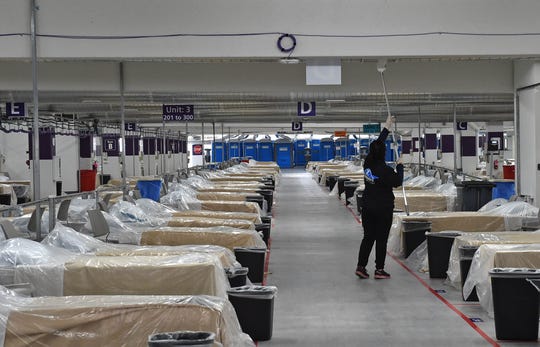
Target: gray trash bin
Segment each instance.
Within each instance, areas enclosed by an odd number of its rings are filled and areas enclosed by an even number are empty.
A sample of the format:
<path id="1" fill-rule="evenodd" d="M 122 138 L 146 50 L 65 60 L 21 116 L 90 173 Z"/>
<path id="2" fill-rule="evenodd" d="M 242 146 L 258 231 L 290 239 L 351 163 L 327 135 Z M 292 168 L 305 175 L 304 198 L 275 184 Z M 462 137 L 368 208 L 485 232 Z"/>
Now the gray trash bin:
<path id="1" fill-rule="evenodd" d="M 461 287 L 463 288 L 465 282 L 467 278 L 472 262 L 475 253 L 478 248 L 477 246 L 460 246 L 459 249 L 460 276 L 461 278 Z M 479 301 L 476 291 L 476 288 L 474 288 L 470 295 L 465 298 L 463 294 L 463 289 L 462 292 L 462 296 L 463 300 L 468 301 L 475 301 L 473 302 Z"/>

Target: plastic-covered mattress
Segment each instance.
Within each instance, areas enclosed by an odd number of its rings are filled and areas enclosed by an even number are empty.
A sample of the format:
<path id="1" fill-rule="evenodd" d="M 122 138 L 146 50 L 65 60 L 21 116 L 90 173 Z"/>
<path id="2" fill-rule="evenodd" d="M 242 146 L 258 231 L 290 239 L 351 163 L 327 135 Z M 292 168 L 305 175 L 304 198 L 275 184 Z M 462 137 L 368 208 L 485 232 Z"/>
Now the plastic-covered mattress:
<path id="1" fill-rule="evenodd" d="M 81 254 L 92 254 L 98 256 L 166 256 L 199 253 L 212 255 L 218 258 L 224 268 L 239 267 L 240 265 L 236 260 L 232 251 L 224 247 L 213 245 L 192 245 L 170 246 L 145 246 L 122 244 L 116 244 L 106 243 L 93 237 L 77 232 L 70 228 L 57 224 L 56 228 L 40 243 L 43 245 L 61 248 L 74 253 Z M 11 241 L 16 248 L 20 249 L 24 247 L 20 242 Z M 4 247 L 0 249 L 0 257 L 3 253 L 2 249 L 10 252 L 8 244 L 4 244 Z M 25 245 L 31 241 L 24 241 Z"/>
<path id="2" fill-rule="evenodd" d="M 250 337 L 242 332 L 233 307 L 226 299 L 208 296 L 79 296 L 28 298 L 15 296 L 4 287 L 0 287 L 0 344 L 6 347 L 41 346 L 113 347 L 122 346 L 147 347 L 148 336 L 156 332 L 165 332 L 186 330 L 197 331 L 207 331 L 215 333 L 217 341 L 227 347 L 250 347 L 254 345 Z"/>
<path id="3" fill-rule="evenodd" d="M 455 238 L 450 254 L 449 267 L 447 272 L 449 281 L 457 288 L 459 288 L 461 281 L 459 266 L 459 247 L 466 246 L 472 246 L 479 247 L 485 244 L 540 244 L 540 232 L 521 232 L 515 231 L 513 232 L 503 232 L 483 233 L 465 234 Z"/>
<path id="4" fill-rule="evenodd" d="M 463 288 L 464 295 L 469 295 L 475 287 L 479 299 L 480 305 L 487 311 L 490 316 L 493 316 L 493 306 L 491 286 L 491 282 L 489 276 L 489 271 L 494 267 L 509 268 L 520 267 L 540 269 L 540 242 L 533 244 L 485 244 L 480 246 L 474 255 L 468 275 Z"/>
<path id="5" fill-rule="evenodd" d="M 427 212 L 448 211 L 449 203 L 448 198 L 445 194 L 429 191 L 413 190 L 406 193 L 406 195 L 408 206 L 410 212 Z M 395 203 L 394 201 L 395 208 L 404 211 L 405 207 L 403 195 L 402 191 L 394 191 L 395 199 Z"/>
<path id="6" fill-rule="evenodd" d="M 211 295 L 225 297 L 228 284 L 223 267 L 215 256 L 200 254 L 185 254 L 176 256 L 96 256 L 78 255 L 60 262 L 23 265 L 16 265 L 15 270 L 15 283 L 31 283 L 35 289 L 35 295 L 40 296 L 90 295 Z"/>
<path id="7" fill-rule="evenodd" d="M 227 192 L 198 192 L 196 198 L 202 201 L 208 201 L 206 200 L 215 201 L 245 201 L 246 197 L 255 195 L 259 195 L 255 193 L 251 193 Z"/>
<path id="8" fill-rule="evenodd" d="M 256 231 L 231 228 L 226 227 L 208 228 L 176 228 L 167 227 L 163 228 L 159 228 L 142 232 L 140 240 L 140 245 L 167 245 L 171 246 L 182 245 L 218 245 L 232 250 L 236 247 L 254 247 L 265 248 L 266 246 L 260 235 Z"/>
<path id="9" fill-rule="evenodd" d="M 205 211 L 188 210 L 184 211 L 180 211 L 171 213 L 173 217 L 201 217 L 210 218 L 225 219 L 246 220 L 256 224 L 262 223 L 261 219 L 259 214 L 253 213 L 232 212 L 210 211 Z"/>
<path id="10" fill-rule="evenodd" d="M 211 227 L 226 226 L 241 229 L 250 229 L 254 231 L 255 227 L 254 223 L 246 220 L 226 219 L 222 219 L 202 217 L 190 216 L 184 217 L 174 217 L 167 221 L 167 226 L 172 227 L 202 227 L 200 228 Z"/>

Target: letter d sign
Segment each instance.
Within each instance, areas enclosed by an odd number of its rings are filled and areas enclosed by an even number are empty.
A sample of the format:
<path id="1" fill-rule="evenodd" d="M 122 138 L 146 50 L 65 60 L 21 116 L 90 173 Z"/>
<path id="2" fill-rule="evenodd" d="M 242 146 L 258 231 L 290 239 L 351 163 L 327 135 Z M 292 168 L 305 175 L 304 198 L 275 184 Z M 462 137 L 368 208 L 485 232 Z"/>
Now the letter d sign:
<path id="1" fill-rule="evenodd" d="M 315 116 L 316 114 L 316 103 L 314 102 L 298 102 L 298 116 Z"/>

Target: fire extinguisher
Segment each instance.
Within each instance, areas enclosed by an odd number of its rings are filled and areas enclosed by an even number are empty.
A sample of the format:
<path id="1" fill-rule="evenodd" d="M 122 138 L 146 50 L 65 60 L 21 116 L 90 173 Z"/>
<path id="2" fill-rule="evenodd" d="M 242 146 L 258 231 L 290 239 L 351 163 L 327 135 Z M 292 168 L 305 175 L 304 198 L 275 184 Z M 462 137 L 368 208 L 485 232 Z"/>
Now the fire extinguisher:
<path id="1" fill-rule="evenodd" d="M 494 160 L 493 164 L 494 170 L 498 170 L 499 166 L 499 162 L 496 158 L 496 160 Z"/>

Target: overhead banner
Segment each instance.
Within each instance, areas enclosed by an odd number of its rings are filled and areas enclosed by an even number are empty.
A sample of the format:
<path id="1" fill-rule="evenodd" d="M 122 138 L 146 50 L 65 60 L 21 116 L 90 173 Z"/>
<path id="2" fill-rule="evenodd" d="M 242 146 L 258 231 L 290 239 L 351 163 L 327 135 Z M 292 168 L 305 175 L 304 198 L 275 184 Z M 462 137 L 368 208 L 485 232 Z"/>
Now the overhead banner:
<path id="1" fill-rule="evenodd" d="M 194 105 L 165 105 L 165 103 L 162 107 L 163 121 L 190 121 L 194 120 Z"/>
<path id="2" fill-rule="evenodd" d="M 302 122 L 294 121 L 292 123 L 292 131 L 302 131 L 303 129 L 303 124 Z"/>
<path id="3" fill-rule="evenodd" d="M 309 102 L 298 102 L 298 107 L 297 111 L 298 116 L 304 117 L 307 116 L 316 116 L 316 103 L 313 101 Z"/>

